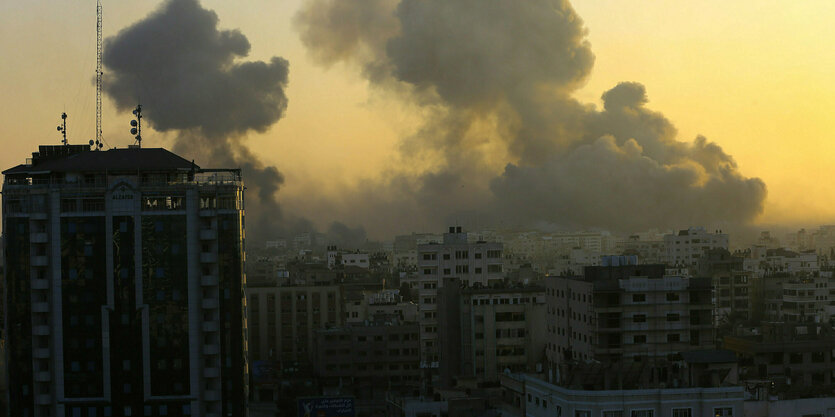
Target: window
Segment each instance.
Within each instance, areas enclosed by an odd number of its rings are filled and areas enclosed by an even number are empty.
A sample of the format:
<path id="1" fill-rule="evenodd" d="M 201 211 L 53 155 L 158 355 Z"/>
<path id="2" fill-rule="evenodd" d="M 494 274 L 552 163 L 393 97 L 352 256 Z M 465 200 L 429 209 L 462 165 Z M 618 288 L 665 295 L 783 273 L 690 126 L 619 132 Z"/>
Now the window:
<path id="1" fill-rule="evenodd" d="M 680 321 L 680 314 L 676 313 L 668 313 L 666 317 L 667 321 L 670 322 L 676 322 Z"/>
<path id="2" fill-rule="evenodd" d="M 634 323 L 642 323 L 646 322 L 646 314 L 634 314 L 632 318 Z"/>
<path id="3" fill-rule="evenodd" d="M 591 411 L 589 410 L 575 410 L 574 416 L 577 417 L 591 417 Z"/>
<path id="4" fill-rule="evenodd" d="M 633 293 L 632 298 L 633 303 L 641 303 L 646 302 L 646 294 L 634 294 Z"/>
<path id="5" fill-rule="evenodd" d="M 714 408 L 714 415 L 717 417 L 722 417 L 733 416 L 733 408 L 731 407 L 721 407 L 717 408 Z"/>
<path id="6" fill-rule="evenodd" d="M 634 336 L 633 337 L 633 343 L 635 344 L 639 344 L 646 343 L 647 339 L 647 336 L 645 335 L 636 335 Z"/>
<path id="7" fill-rule="evenodd" d="M 667 342 L 679 342 L 680 340 L 680 334 L 676 333 L 672 333 L 667 335 Z"/>
<path id="8" fill-rule="evenodd" d="M 623 410 L 604 410 L 602 413 L 602 417 L 623 417 Z"/>
<path id="9" fill-rule="evenodd" d="M 692 417 L 692 410 L 689 408 L 673 408 L 672 411 L 672 417 Z"/>
<path id="10" fill-rule="evenodd" d="M 652 409 L 646 409 L 642 410 L 631 410 L 630 417 L 654 417 L 654 410 Z"/>

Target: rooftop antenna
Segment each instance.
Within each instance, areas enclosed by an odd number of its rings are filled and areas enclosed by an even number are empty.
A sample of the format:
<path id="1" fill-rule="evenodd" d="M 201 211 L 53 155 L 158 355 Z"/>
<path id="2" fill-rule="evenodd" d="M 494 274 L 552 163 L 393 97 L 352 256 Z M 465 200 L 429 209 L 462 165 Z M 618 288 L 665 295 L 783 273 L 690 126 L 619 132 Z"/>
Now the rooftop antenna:
<path id="1" fill-rule="evenodd" d="M 95 145 L 95 149 L 99 150 L 103 147 L 102 126 L 102 88 L 103 82 L 102 59 L 102 8 L 101 1 L 97 0 L 97 52 L 96 75 L 96 135 L 95 142 L 91 146 Z"/>
<path id="2" fill-rule="evenodd" d="M 68 116 L 65 112 L 62 112 L 61 117 L 62 121 L 62 125 L 57 126 L 57 131 L 62 133 L 62 144 L 66 146 L 67 144 L 68 146 L 67 135 L 67 131 L 66 120 Z"/>
<path id="3" fill-rule="evenodd" d="M 142 118 L 141 113 L 142 107 L 139 103 L 132 113 L 136 116 L 137 119 L 131 120 L 130 124 L 132 127 L 130 131 L 132 135 L 135 135 L 136 143 L 137 147 L 141 148 L 141 120 Z"/>

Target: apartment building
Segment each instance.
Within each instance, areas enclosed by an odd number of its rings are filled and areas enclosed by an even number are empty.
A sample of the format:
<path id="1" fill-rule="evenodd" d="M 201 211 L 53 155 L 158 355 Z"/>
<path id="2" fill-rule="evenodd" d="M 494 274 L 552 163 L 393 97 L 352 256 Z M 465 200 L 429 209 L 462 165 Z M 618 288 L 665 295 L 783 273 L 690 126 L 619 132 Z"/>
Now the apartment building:
<path id="1" fill-rule="evenodd" d="M 421 381 L 419 327 L 418 323 L 404 323 L 389 317 L 378 315 L 367 323 L 315 330 L 313 352 L 315 373 L 320 378 L 324 387 L 345 387 L 350 393 L 359 397 L 373 397 L 372 391 L 395 388 L 415 390 L 420 387 Z M 342 394 L 349 393 L 343 390 Z"/>
<path id="2" fill-rule="evenodd" d="M 267 360 L 304 363 L 308 364 L 313 360 L 312 351 L 316 330 L 329 326 L 341 326 L 344 322 L 344 318 L 341 286 L 333 284 L 327 285 L 301 285 L 295 286 L 251 285 L 246 288 L 248 312 L 249 352 L 251 361 Z"/>
<path id="3" fill-rule="evenodd" d="M 829 324 L 808 324 L 769 322 L 756 329 L 756 334 L 725 336 L 723 342 L 724 348 L 736 352 L 740 361 L 740 379 L 759 381 L 765 380 L 774 382 L 780 390 L 823 388 L 829 394 L 835 382 L 835 358 L 832 353 L 835 348 L 835 331 Z"/>
<path id="4" fill-rule="evenodd" d="M 480 381 L 497 381 L 502 372 L 536 372 L 544 370 L 546 338 L 545 326 L 546 310 L 544 288 L 536 285 L 486 288 L 482 287 L 465 287 L 460 279 L 446 279 L 443 287 L 439 290 L 438 303 L 440 370 L 442 383 L 450 387 L 456 378 L 474 378 Z"/>
<path id="5" fill-rule="evenodd" d="M 548 300 L 548 347 L 550 366 L 553 371 L 561 362 L 593 359 L 606 363 L 624 361 L 673 360 L 679 352 L 713 347 L 714 341 L 712 319 L 711 284 L 709 279 L 665 275 L 665 265 L 648 265 L 620 264 L 615 266 L 588 267 L 582 279 L 570 277 L 547 277 L 546 282 L 546 296 Z"/>
<path id="6" fill-rule="evenodd" d="M 698 276 L 711 278 L 714 291 L 714 315 L 716 324 L 729 320 L 760 320 L 763 315 L 763 280 L 755 274 L 744 269 L 744 257 L 735 255 L 724 249 L 708 249 L 699 262 Z"/>
<path id="7" fill-rule="evenodd" d="M 416 286 L 419 311 L 419 321 L 421 328 L 421 347 L 422 359 L 425 366 L 437 368 L 438 364 L 438 310 L 437 305 L 438 289 L 442 287 L 446 278 L 457 278 L 466 286 L 490 287 L 502 283 L 504 278 L 501 243 L 477 241 L 469 242 L 467 233 L 462 231 L 461 227 L 450 227 L 448 233 L 444 233 L 442 243 L 418 244 L 418 274 L 410 284 Z"/>
<path id="8" fill-rule="evenodd" d="M 681 230 L 676 234 L 669 234 L 664 236 L 664 242 L 666 253 L 665 262 L 671 266 L 679 266 L 689 268 L 692 274 L 697 271 L 700 258 L 704 256 L 705 251 L 711 249 L 722 248 L 726 250 L 729 248 L 729 235 L 717 230 L 713 233 L 708 233 L 703 227 L 692 227 L 688 229 Z"/>

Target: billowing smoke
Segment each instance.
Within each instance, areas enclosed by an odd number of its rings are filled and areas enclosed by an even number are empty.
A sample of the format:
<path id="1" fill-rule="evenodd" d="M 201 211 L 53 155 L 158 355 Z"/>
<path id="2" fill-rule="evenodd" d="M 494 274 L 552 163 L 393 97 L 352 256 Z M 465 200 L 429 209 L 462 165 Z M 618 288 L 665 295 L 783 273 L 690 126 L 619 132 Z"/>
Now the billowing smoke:
<path id="1" fill-rule="evenodd" d="M 566 0 L 308 0 L 296 17 L 296 26 L 312 57 L 326 66 L 339 62 L 354 63 L 374 86 L 424 108 L 424 126 L 413 135 L 402 139 L 400 162 L 411 170 L 392 169 L 384 182 L 361 186 L 340 207 L 351 221 L 364 223 L 373 233 L 382 234 L 428 226 L 436 228 L 448 221 L 485 225 L 550 225 L 631 230 L 660 227 L 749 223 L 762 211 L 767 189 L 761 179 L 743 177 L 731 156 L 701 136 L 690 142 L 678 141 L 675 127 L 662 115 L 646 108 L 647 95 L 640 83 L 621 83 L 603 94 L 604 109 L 578 102 L 571 94 L 584 84 L 595 62 L 583 22 Z M 415 175 L 414 165 L 425 167 Z"/>
<path id="2" fill-rule="evenodd" d="M 250 131 L 263 132 L 280 119 L 287 107 L 288 101 L 284 91 L 288 82 L 288 61 L 275 56 L 268 62 L 235 62 L 249 53 L 250 45 L 246 37 L 237 30 L 219 30 L 217 14 L 201 7 L 197 0 L 169 0 L 144 19 L 122 30 L 115 36 L 106 40 L 104 60 L 107 70 L 105 90 L 120 110 L 129 110 L 141 101 L 144 117 L 156 131 L 176 133 L 174 152 L 197 161 L 201 165 L 209 167 L 242 168 L 247 188 L 248 231 L 256 239 L 284 234 L 287 228 L 310 229 L 309 221 L 297 220 L 290 227 L 276 200 L 276 194 L 285 179 L 276 167 L 264 165 L 244 144 L 245 136 Z"/>

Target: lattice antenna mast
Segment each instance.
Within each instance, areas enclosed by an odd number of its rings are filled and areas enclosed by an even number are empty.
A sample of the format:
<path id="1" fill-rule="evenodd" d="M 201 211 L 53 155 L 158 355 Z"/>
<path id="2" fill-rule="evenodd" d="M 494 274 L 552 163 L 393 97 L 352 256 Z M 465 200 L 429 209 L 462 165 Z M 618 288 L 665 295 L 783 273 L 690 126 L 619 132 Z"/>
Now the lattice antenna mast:
<path id="1" fill-rule="evenodd" d="M 97 0 L 97 50 L 96 73 L 96 129 L 95 148 L 100 150 L 103 146 L 102 127 L 102 90 L 103 82 L 102 59 L 102 8 L 101 1 Z"/>

